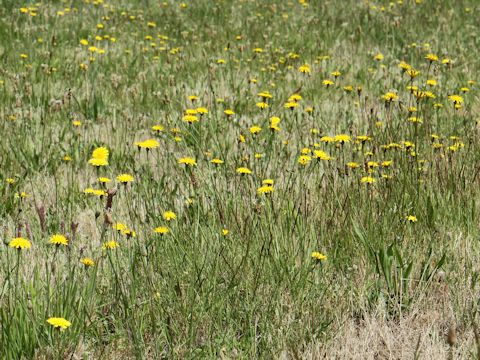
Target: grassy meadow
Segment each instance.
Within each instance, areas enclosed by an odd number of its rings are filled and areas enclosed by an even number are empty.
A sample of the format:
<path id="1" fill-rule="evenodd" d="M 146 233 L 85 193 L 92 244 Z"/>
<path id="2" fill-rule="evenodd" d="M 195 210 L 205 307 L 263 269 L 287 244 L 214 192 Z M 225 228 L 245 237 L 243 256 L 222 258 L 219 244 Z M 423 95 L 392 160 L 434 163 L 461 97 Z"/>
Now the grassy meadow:
<path id="1" fill-rule="evenodd" d="M 472 359 L 480 357 L 479 303 L 480 289 L 480 180 L 479 3 L 474 0 L 405 0 L 401 1 L 333 0 L 165 0 L 103 0 L 23 2 L 0 0 L 0 225 L 0 359 Z"/>

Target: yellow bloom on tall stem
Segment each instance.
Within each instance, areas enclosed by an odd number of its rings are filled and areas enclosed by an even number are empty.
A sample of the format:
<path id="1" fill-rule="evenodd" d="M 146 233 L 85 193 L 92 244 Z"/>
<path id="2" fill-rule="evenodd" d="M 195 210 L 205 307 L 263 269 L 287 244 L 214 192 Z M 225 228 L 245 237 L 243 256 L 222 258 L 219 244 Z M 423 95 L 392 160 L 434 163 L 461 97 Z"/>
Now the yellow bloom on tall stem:
<path id="1" fill-rule="evenodd" d="M 126 184 L 126 183 L 134 181 L 134 177 L 128 174 L 121 174 L 116 177 L 117 181 L 122 182 L 120 183 Z"/>
<path id="2" fill-rule="evenodd" d="M 64 235 L 58 234 L 54 234 L 56 235 L 52 235 L 49 241 L 49 243 L 57 246 L 64 245 L 62 246 L 67 246 L 68 244 L 68 240 Z"/>
<path id="3" fill-rule="evenodd" d="M 315 252 L 317 251 L 313 252 L 312 253 L 311 255 L 312 259 L 319 261 L 323 261 L 327 259 L 327 256 L 319 252 Z"/>
<path id="4" fill-rule="evenodd" d="M 71 322 L 63 318 L 52 317 L 48 319 L 47 322 L 55 328 L 60 330 L 64 330 L 71 326 Z"/>
<path id="5" fill-rule="evenodd" d="M 15 248 L 19 250 L 28 249 L 32 248 L 31 247 L 31 242 L 27 239 L 20 237 L 16 237 L 18 238 L 13 238 L 8 244 L 9 247 Z"/>

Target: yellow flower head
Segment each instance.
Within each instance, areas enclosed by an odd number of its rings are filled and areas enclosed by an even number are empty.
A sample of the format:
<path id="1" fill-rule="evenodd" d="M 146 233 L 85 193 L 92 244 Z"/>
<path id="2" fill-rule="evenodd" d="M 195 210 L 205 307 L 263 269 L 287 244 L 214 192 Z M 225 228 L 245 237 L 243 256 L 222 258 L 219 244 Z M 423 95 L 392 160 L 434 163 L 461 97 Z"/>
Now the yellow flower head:
<path id="1" fill-rule="evenodd" d="M 272 193 L 274 191 L 274 187 L 271 185 L 264 185 L 257 189 L 257 194 L 260 195 L 264 195 Z"/>
<path id="2" fill-rule="evenodd" d="M 417 77 L 420 73 L 421 72 L 414 69 L 410 68 L 412 69 L 407 70 L 407 74 L 412 78 L 413 78 Z"/>
<path id="3" fill-rule="evenodd" d="M 307 155 L 303 155 L 299 156 L 298 160 L 297 160 L 299 164 L 305 166 L 309 164 L 312 159 L 311 156 Z"/>
<path id="4" fill-rule="evenodd" d="M 68 244 L 68 239 L 63 235 L 59 234 L 55 234 L 50 237 L 49 243 L 57 246 L 64 245 L 62 246 L 67 246 Z"/>
<path id="5" fill-rule="evenodd" d="M 159 133 L 157 132 L 161 132 L 164 131 L 164 127 L 161 125 L 156 125 L 152 126 L 152 129 L 153 131 Z"/>
<path id="6" fill-rule="evenodd" d="M 159 226 L 161 227 L 156 227 L 154 230 L 154 232 L 160 234 L 160 235 L 164 235 L 170 232 L 169 228 L 164 226 Z"/>
<path id="7" fill-rule="evenodd" d="M 215 158 L 210 161 L 212 164 L 219 165 L 224 163 L 224 161 L 220 159 L 216 158 Z"/>
<path id="8" fill-rule="evenodd" d="M 116 178 L 118 182 L 125 184 L 134 181 L 134 177 L 132 175 L 126 174 L 121 174 L 116 177 Z"/>
<path id="9" fill-rule="evenodd" d="M 287 108 L 292 110 L 297 107 L 298 107 L 298 103 L 296 102 L 288 102 L 284 104 L 284 108 Z"/>
<path id="10" fill-rule="evenodd" d="M 454 103 L 455 105 L 460 104 L 462 104 L 464 100 L 462 96 L 458 95 L 452 95 L 448 96 L 448 99 Z"/>
<path id="11" fill-rule="evenodd" d="M 327 153 L 321 150 L 315 150 L 313 151 L 314 155 L 314 158 L 321 160 L 327 161 L 333 159 Z"/>
<path id="12" fill-rule="evenodd" d="M 407 222 L 409 222 L 414 223 L 418 221 L 416 216 L 412 215 L 408 215 L 406 218 Z"/>
<path id="13" fill-rule="evenodd" d="M 153 139 L 148 139 L 140 142 L 136 142 L 135 145 L 139 148 L 143 148 L 147 150 L 158 148 L 160 144 L 159 143 L 157 140 Z"/>
<path id="14" fill-rule="evenodd" d="M 249 130 L 251 134 L 257 134 L 261 132 L 262 128 L 258 126 L 251 126 Z"/>
<path id="15" fill-rule="evenodd" d="M 93 259 L 86 257 L 87 258 L 83 258 L 79 261 L 86 267 L 90 267 L 94 265 L 94 263 Z"/>
<path id="16" fill-rule="evenodd" d="M 178 163 L 181 164 L 183 164 L 187 166 L 191 166 L 192 167 L 197 165 L 197 164 L 194 158 L 186 157 L 178 159 Z"/>
<path id="17" fill-rule="evenodd" d="M 302 96 L 299 94 L 295 94 L 291 95 L 288 99 L 288 102 L 297 102 L 301 100 L 302 100 Z"/>
<path id="18" fill-rule="evenodd" d="M 298 71 L 302 73 L 307 74 L 311 72 L 311 69 L 309 65 L 307 64 L 305 64 L 301 66 L 298 69 Z"/>
<path id="19" fill-rule="evenodd" d="M 88 161 L 91 165 L 99 167 L 102 166 L 106 166 L 108 165 L 108 161 L 107 159 L 99 158 L 92 158 Z"/>
<path id="20" fill-rule="evenodd" d="M 326 79 L 322 81 L 322 84 L 328 87 L 329 86 L 334 84 L 334 82 L 333 81 L 329 79 Z"/>
<path id="21" fill-rule="evenodd" d="M 386 101 L 384 102 L 390 102 L 394 101 L 398 99 L 398 95 L 396 93 L 392 92 L 388 92 L 383 95 L 382 94 L 382 99 Z"/>
<path id="22" fill-rule="evenodd" d="M 118 247 L 119 247 L 119 243 L 113 240 L 112 240 L 104 243 L 102 247 L 105 250 L 112 250 Z"/>
<path id="23" fill-rule="evenodd" d="M 236 172 L 243 175 L 248 174 L 252 174 L 252 171 L 249 169 L 245 167 L 240 167 L 236 169 Z"/>
<path id="24" fill-rule="evenodd" d="M 198 117 L 194 115 L 188 114 L 183 116 L 182 120 L 188 123 L 190 123 L 190 124 L 198 121 Z"/>
<path id="25" fill-rule="evenodd" d="M 31 243 L 30 241 L 26 239 L 21 237 L 16 237 L 18 238 L 13 238 L 8 244 L 9 247 L 15 248 L 19 250 L 28 249 L 32 248 L 31 247 Z"/>
<path id="26" fill-rule="evenodd" d="M 341 143 L 342 144 L 347 143 L 351 141 L 351 137 L 349 135 L 345 134 L 339 134 L 334 137 L 335 142 Z"/>
<path id="27" fill-rule="evenodd" d="M 55 328 L 60 330 L 64 330 L 71 326 L 71 322 L 63 318 L 52 317 L 48 319 L 47 318 L 47 322 Z"/>
<path id="28" fill-rule="evenodd" d="M 323 261 L 327 259 L 327 256 L 319 252 L 312 252 L 311 256 L 312 258 L 313 259 L 317 261 Z"/>
<path id="29" fill-rule="evenodd" d="M 163 214 L 163 218 L 167 221 L 175 220 L 177 218 L 176 214 L 172 211 L 165 211 Z"/>
<path id="30" fill-rule="evenodd" d="M 376 182 L 377 181 L 373 178 L 368 176 L 364 177 L 361 178 L 361 183 L 368 184 L 372 184 Z"/>

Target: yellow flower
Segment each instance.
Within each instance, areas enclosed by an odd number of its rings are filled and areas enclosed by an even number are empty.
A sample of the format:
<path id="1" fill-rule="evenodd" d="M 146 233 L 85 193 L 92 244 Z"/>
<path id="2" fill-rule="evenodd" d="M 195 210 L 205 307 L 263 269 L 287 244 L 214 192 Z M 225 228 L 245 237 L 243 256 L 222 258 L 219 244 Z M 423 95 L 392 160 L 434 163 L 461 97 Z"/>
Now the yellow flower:
<path id="1" fill-rule="evenodd" d="M 86 267 L 90 267 L 94 265 L 94 263 L 93 259 L 86 257 L 88 258 L 83 258 L 79 261 Z"/>
<path id="2" fill-rule="evenodd" d="M 178 163 L 181 164 L 183 164 L 187 166 L 191 166 L 192 167 L 197 165 L 195 158 L 185 157 L 183 158 L 178 159 Z"/>
<path id="3" fill-rule="evenodd" d="M 268 194 L 273 192 L 274 191 L 274 187 L 270 185 L 264 185 L 257 189 L 257 194 L 260 195 Z"/>
<path id="4" fill-rule="evenodd" d="M 236 172 L 243 175 L 248 174 L 252 174 L 252 171 L 249 169 L 245 167 L 240 167 L 236 169 Z"/>
<path id="5" fill-rule="evenodd" d="M 153 127 L 152 125 L 152 130 L 156 132 L 160 132 L 164 131 L 164 127 L 161 125 L 154 125 Z"/>
<path id="6" fill-rule="evenodd" d="M 256 103 L 256 106 L 261 109 L 265 109 L 269 107 L 269 105 L 265 102 L 260 102 Z"/>
<path id="7" fill-rule="evenodd" d="M 262 184 L 265 185 L 273 186 L 274 182 L 274 180 L 272 179 L 266 179 L 262 181 Z"/>
<path id="8" fill-rule="evenodd" d="M 254 135 L 259 133 L 260 131 L 261 133 L 262 128 L 258 126 L 251 126 L 249 130 L 251 134 L 255 134 Z"/>
<path id="9" fill-rule="evenodd" d="M 117 181 L 122 182 L 120 183 L 126 184 L 126 183 L 134 181 L 134 177 L 128 174 L 121 174 L 116 177 Z"/>
<path id="10" fill-rule="evenodd" d="M 278 125 L 280 122 L 280 118 L 275 116 L 270 118 L 270 129 L 274 131 L 280 131 L 280 127 L 279 129 Z"/>
<path id="11" fill-rule="evenodd" d="M 66 246 L 68 245 L 68 240 L 64 235 L 58 234 L 54 234 L 56 235 L 52 235 L 49 241 L 49 243 L 57 246 L 63 245 Z"/>
<path id="12" fill-rule="evenodd" d="M 431 62 L 435 62 L 438 61 L 438 56 L 434 54 L 433 54 L 430 53 L 425 56 L 425 59 Z"/>
<path id="13" fill-rule="evenodd" d="M 161 227 L 156 227 L 154 230 L 154 232 L 160 234 L 160 235 L 164 235 L 170 232 L 169 228 L 164 226 L 159 226 Z"/>
<path id="14" fill-rule="evenodd" d="M 333 81 L 329 79 L 326 79 L 322 81 L 322 84 L 328 87 L 329 86 L 334 84 L 334 82 Z"/>
<path id="15" fill-rule="evenodd" d="M 31 243 L 30 241 L 26 239 L 21 237 L 16 237 L 18 238 L 13 238 L 8 244 L 9 247 L 15 248 L 19 250 L 28 249 L 32 248 L 31 247 Z"/>
<path id="16" fill-rule="evenodd" d="M 418 71 L 414 69 L 410 68 L 412 69 L 407 70 L 407 74 L 412 78 L 414 78 L 420 74 L 420 71 Z"/>
<path id="17" fill-rule="evenodd" d="M 464 100 L 462 96 L 458 95 L 451 95 L 447 97 L 449 98 L 448 99 L 454 103 L 455 104 L 462 104 Z"/>
<path id="18" fill-rule="evenodd" d="M 358 142 L 359 142 L 363 143 L 367 141 L 371 141 L 373 139 L 370 136 L 366 135 L 360 135 L 356 137 L 357 141 Z"/>
<path id="19" fill-rule="evenodd" d="M 342 144 L 347 143 L 351 141 L 351 137 L 349 135 L 345 134 L 339 134 L 334 137 L 335 142 L 338 142 Z"/>
<path id="20" fill-rule="evenodd" d="M 384 55 L 382 53 L 378 53 L 374 56 L 374 60 L 378 61 L 382 61 L 384 59 Z"/>
<path id="21" fill-rule="evenodd" d="M 96 179 L 98 180 L 97 181 L 104 184 L 111 182 L 111 179 L 110 179 L 106 177 L 100 177 Z"/>
<path id="22" fill-rule="evenodd" d="M 263 98 L 264 100 L 273 98 L 273 96 L 269 93 L 271 92 L 265 91 L 258 93 L 258 96 Z"/>
<path id="23" fill-rule="evenodd" d="M 107 159 L 96 158 L 92 158 L 88 161 L 91 165 L 99 167 L 100 166 L 107 166 L 108 164 L 108 163 Z"/>
<path id="24" fill-rule="evenodd" d="M 71 326 L 71 322 L 63 318 L 52 317 L 48 319 L 47 318 L 47 323 L 48 323 L 54 327 L 54 328 L 58 328 L 60 330 L 64 330 Z"/>
<path id="25" fill-rule="evenodd" d="M 327 143 L 331 143 L 335 142 L 335 138 L 333 137 L 328 136 L 324 136 L 320 138 L 320 141 L 323 142 Z"/>
<path id="26" fill-rule="evenodd" d="M 112 250 L 118 247 L 119 247 L 119 243 L 113 240 L 112 240 L 104 243 L 102 247 L 105 250 Z"/>
<path id="27" fill-rule="evenodd" d="M 346 164 L 349 168 L 354 169 L 359 167 L 359 164 L 355 162 L 349 162 Z"/>
<path id="28" fill-rule="evenodd" d="M 91 158 L 89 161 L 89 163 L 95 166 L 103 166 L 108 165 L 109 151 L 106 147 L 100 147 L 95 149 L 92 153 Z"/>
<path id="29" fill-rule="evenodd" d="M 361 179 L 361 183 L 370 184 L 372 184 L 376 182 L 376 180 L 374 178 L 366 176 L 367 177 L 362 177 Z"/>
<path id="30" fill-rule="evenodd" d="M 224 163 L 224 161 L 220 159 L 216 158 L 215 158 L 210 161 L 212 164 L 219 165 Z"/>
<path id="31" fill-rule="evenodd" d="M 175 220 L 177 218 L 176 214 L 172 211 L 165 211 L 163 214 L 163 218 L 167 221 Z"/>
<path id="32" fill-rule="evenodd" d="M 225 111 L 224 109 L 224 114 L 228 116 L 232 116 L 236 114 L 235 113 L 234 111 L 230 109 L 226 109 Z"/>
<path id="33" fill-rule="evenodd" d="M 324 160 L 327 161 L 333 159 L 327 153 L 321 150 L 314 150 L 313 153 L 314 153 L 314 157 L 320 160 Z"/>
<path id="34" fill-rule="evenodd" d="M 398 95 L 396 93 L 392 92 L 388 92 L 383 95 L 382 94 L 382 99 L 386 101 L 386 102 L 390 102 L 394 101 L 398 99 Z"/>
<path id="35" fill-rule="evenodd" d="M 154 139 L 148 139 L 140 142 L 136 142 L 135 145 L 139 148 L 143 148 L 147 150 L 153 149 L 159 147 L 159 145 L 160 145 L 158 141 Z"/>
<path id="36" fill-rule="evenodd" d="M 97 190 L 93 189 L 92 190 L 92 194 L 99 197 L 106 196 L 106 192 L 104 190 L 100 189 Z M 87 188 L 86 190 L 88 190 Z"/>
<path id="37" fill-rule="evenodd" d="M 399 64 L 399 67 L 403 69 L 405 71 L 409 70 L 410 68 L 411 70 L 411 65 L 410 65 L 407 63 L 403 61 L 402 60 Z"/>
<path id="38" fill-rule="evenodd" d="M 196 109 L 197 113 L 201 115 L 208 114 L 208 112 L 209 112 L 207 108 L 203 107 L 200 107 Z"/>
<path id="39" fill-rule="evenodd" d="M 222 229 L 222 234 L 223 236 L 227 236 L 229 234 L 229 230 L 227 229 Z"/>
<path id="40" fill-rule="evenodd" d="M 301 66 L 298 69 L 298 71 L 302 73 L 307 74 L 311 72 L 310 66 L 307 64 L 305 64 Z"/>
<path id="41" fill-rule="evenodd" d="M 190 124 L 198 121 L 198 117 L 194 115 L 192 115 L 186 114 L 188 115 L 184 115 L 182 119 L 184 121 L 190 123 Z"/>
<path id="42" fill-rule="evenodd" d="M 319 252 L 312 252 L 311 256 L 312 258 L 313 259 L 317 261 L 323 261 L 327 259 L 327 256 Z"/>
<path id="43" fill-rule="evenodd" d="M 299 94 L 295 94 L 291 95 L 288 99 L 288 102 L 297 102 L 301 100 L 302 100 L 302 96 Z"/>
<path id="44" fill-rule="evenodd" d="M 299 156 L 298 160 L 297 160 L 299 164 L 305 166 L 309 164 L 312 158 L 308 155 L 302 155 L 300 156 Z"/>
<path id="45" fill-rule="evenodd" d="M 417 222 L 418 221 L 416 216 L 412 215 L 408 215 L 406 218 L 407 221 L 413 223 Z"/>
<path id="46" fill-rule="evenodd" d="M 298 103 L 296 102 L 288 102 L 284 104 L 284 108 L 287 108 L 292 110 L 297 107 L 298 107 Z"/>

